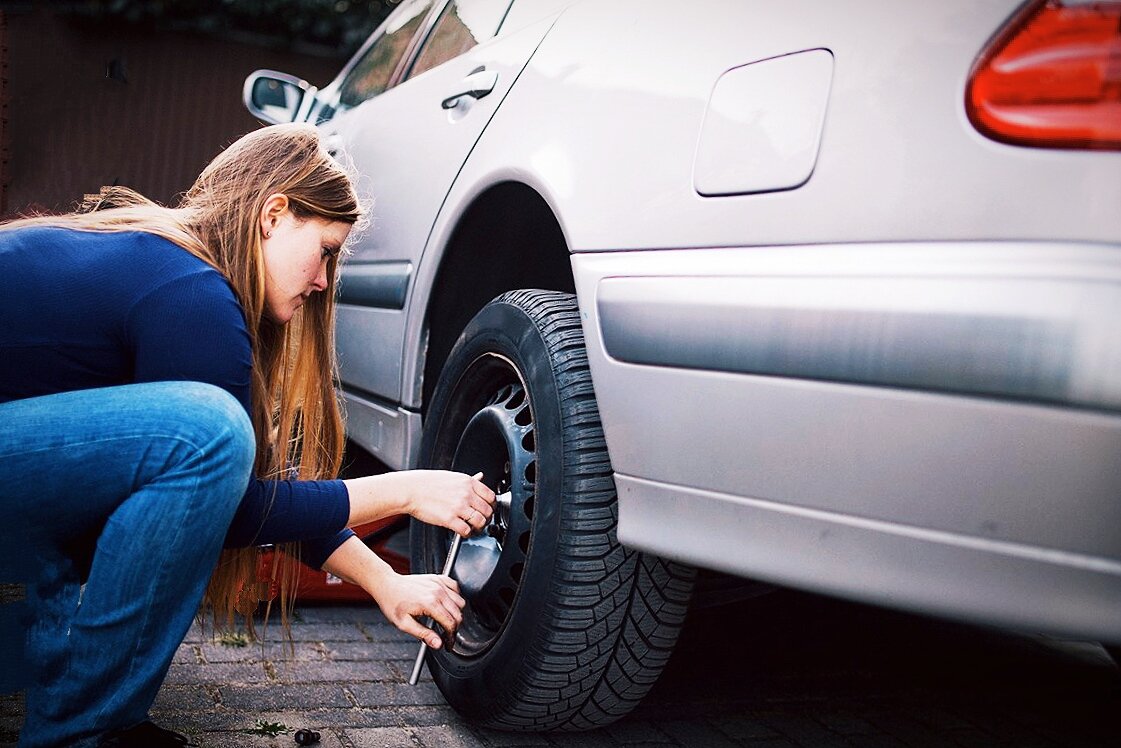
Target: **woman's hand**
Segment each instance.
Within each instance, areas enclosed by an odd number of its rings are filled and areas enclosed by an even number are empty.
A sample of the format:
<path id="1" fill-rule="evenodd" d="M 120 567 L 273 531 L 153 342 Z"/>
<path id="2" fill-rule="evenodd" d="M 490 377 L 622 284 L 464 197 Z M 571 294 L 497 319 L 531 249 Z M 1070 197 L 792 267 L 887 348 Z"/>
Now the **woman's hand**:
<path id="1" fill-rule="evenodd" d="M 443 470 L 409 470 L 345 480 L 350 500 L 350 512 L 348 526 L 352 527 L 395 514 L 408 514 L 426 523 L 447 528 L 464 537 L 485 527 L 493 513 L 495 493 L 481 481 L 482 473 L 471 476 L 461 473 Z"/>
<path id="2" fill-rule="evenodd" d="M 481 481 L 482 472 L 470 477 L 461 473 L 438 470 L 416 470 L 408 472 L 415 481 L 406 510 L 408 514 L 427 524 L 442 526 L 449 529 L 465 538 L 485 527 L 494 513 L 495 493 Z"/>
<path id="3" fill-rule="evenodd" d="M 323 565 L 323 569 L 361 587 L 374 598 L 385 616 L 400 630 L 424 641 L 434 649 L 442 646 L 440 635 L 423 626 L 420 619 L 431 617 L 451 635 L 462 621 L 462 610 L 466 603 L 458 590 L 458 584 L 446 575 L 400 575 L 356 537 L 350 537 L 331 554 Z"/>
<path id="4" fill-rule="evenodd" d="M 462 610 L 466 603 L 458 591 L 458 584 L 448 576 L 428 574 L 420 575 L 401 575 L 395 574 L 384 576 L 377 586 L 374 597 L 386 618 L 400 630 L 425 642 L 430 648 L 437 649 L 442 646 L 440 634 L 423 626 L 420 620 L 429 616 L 451 636 L 463 620 Z"/>

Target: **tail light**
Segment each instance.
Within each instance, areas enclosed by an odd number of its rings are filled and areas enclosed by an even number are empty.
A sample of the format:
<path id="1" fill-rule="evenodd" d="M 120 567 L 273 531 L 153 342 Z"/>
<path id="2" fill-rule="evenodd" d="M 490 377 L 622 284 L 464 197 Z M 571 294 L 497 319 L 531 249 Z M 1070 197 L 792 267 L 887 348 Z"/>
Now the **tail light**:
<path id="1" fill-rule="evenodd" d="M 980 132 L 993 139 L 1012 144 L 1041 147 L 1121 150 L 1121 2 L 1063 2 L 1055 0 L 1039 0 L 1029 3 L 999 32 L 982 52 L 971 73 L 966 93 L 966 108 L 971 122 Z"/>

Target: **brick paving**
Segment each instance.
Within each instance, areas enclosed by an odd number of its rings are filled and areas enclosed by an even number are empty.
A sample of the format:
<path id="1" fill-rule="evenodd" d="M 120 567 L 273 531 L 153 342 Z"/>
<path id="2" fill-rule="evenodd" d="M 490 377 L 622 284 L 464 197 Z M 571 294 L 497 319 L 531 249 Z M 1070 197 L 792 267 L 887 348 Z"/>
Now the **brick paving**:
<path id="1" fill-rule="evenodd" d="M 157 722 L 192 735 L 204 746 L 295 746 L 291 731 L 271 737 L 259 733 L 270 726 L 291 730 L 310 727 L 322 733 L 321 745 L 330 748 L 508 748 L 548 746 L 599 748 L 661 746 L 770 748 L 852 746 L 1121 746 L 1121 674 L 1099 646 L 993 632 L 781 592 L 764 599 L 692 613 L 673 660 L 649 697 L 632 716 L 599 731 L 574 735 L 501 733 L 470 726 L 448 707 L 426 673 L 416 688 L 406 684 L 416 646 L 371 608 L 357 606 L 301 607 L 292 629 L 293 646 L 284 645 L 274 624 L 259 643 L 240 646 L 194 628 L 180 648 L 152 713 Z M 14 697 L 0 697 L 0 744 L 10 744 L 18 728 L 20 704 Z"/>

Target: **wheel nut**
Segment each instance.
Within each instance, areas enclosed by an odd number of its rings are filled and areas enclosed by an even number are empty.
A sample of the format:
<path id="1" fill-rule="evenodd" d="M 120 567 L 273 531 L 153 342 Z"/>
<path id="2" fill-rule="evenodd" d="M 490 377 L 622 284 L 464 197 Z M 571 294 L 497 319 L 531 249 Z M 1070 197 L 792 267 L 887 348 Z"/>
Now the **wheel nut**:
<path id="1" fill-rule="evenodd" d="M 320 740 L 320 733 L 309 729 L 300 729 L 295 732 L 294 739 L 297 744 L 303 746 L 317 744 Z"/>

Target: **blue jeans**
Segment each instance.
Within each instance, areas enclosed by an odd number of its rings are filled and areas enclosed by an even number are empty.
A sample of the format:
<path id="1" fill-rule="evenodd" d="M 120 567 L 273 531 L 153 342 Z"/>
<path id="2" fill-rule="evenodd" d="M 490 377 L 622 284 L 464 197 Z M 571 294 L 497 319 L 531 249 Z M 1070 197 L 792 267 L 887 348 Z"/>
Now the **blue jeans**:
<path id="1" fill-rule="evenodd" d="M 27 627 L 23 677 L 27 710 L 20 746 L 93 745 L 102 733 L 144 721 L 175 653 L 197 610 L 232 517 L 247 486 L 255 450 L 252 427 L 241 405 L 222 389 L 199 383 L 165 382 L 76 391 L 0 404 L 0 582 L 25 582 L 26 596 L 21 618 Z M 9 651 L 1 662 L 20 662 L 20 652 Z"/>

